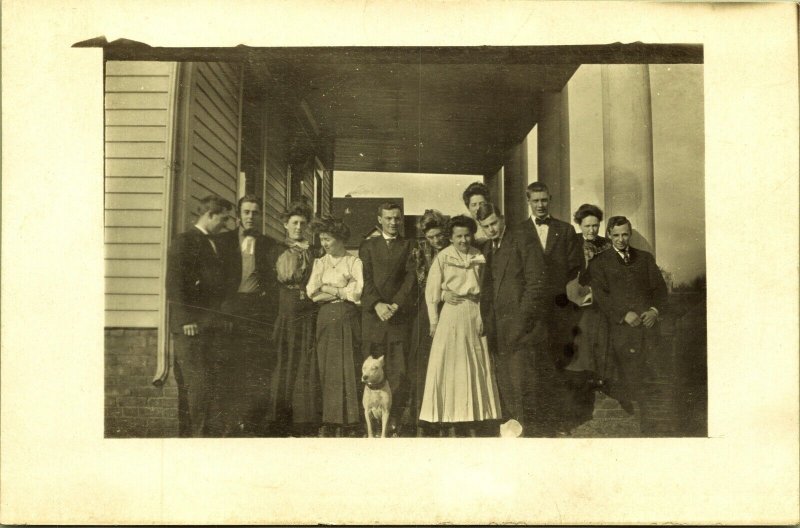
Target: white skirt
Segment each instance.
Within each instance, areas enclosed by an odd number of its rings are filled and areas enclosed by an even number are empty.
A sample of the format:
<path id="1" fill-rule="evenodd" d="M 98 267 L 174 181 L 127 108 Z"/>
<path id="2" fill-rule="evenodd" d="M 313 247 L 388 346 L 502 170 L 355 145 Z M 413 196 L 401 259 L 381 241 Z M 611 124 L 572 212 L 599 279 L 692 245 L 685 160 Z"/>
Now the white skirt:
<path id="1" fill-rule="evenodd" d="M 479 303 L 466 300 L 456 305 L 444 304 L 431 348 L 420 415 L 420 420 L 431 422 L 466 422 L 497 419 L 501 417 L 500 401 L 486 339 L 480 335 L 482 326 Z"/>

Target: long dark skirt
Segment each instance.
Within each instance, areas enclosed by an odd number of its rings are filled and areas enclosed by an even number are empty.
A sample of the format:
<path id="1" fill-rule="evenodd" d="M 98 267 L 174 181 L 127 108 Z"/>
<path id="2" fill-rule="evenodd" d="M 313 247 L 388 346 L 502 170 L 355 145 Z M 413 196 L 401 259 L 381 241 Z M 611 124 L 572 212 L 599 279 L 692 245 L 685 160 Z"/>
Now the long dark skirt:
<path id="1" fill-rule="evenodd" d="M 355 358 L 360 358 L 361 318 L 360 310 L 354 304 L 347 302 L 322 304 L 317 317 L 316 334 L 316 346 L 322 394 L 322 422 L 329 424 L 347 425 L 359 423 L 360 415 L 358 389 L 358 365 Z"/>
<path id="2" fill-rule="evenodd" d="M 281 288 L 279 294 L 279 311 L 274 328 L 273 339 L 276 349 L 276 363 L 272 378 L 270 407 L 268 415 L 269 422 L 291 422 L 297 424 L 319 424 L 321 419 L 320 411 L 321 407 L 319 378 L 314 336 L 316 307 L 310 300 L 300 297 L 300 289 Z"/>

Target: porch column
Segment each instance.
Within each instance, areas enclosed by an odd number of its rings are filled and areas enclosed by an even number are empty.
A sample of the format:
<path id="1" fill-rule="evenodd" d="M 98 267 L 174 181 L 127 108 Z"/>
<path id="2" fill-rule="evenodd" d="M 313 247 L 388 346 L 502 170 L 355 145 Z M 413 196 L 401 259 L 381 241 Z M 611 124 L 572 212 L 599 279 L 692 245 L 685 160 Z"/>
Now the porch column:
<path id="1" fill-rule="evenodd" d="M 554 217 L 566 221 L 570 220 L 570 197 L 571 193 L 570 172 L 569 104 L 567 88 L 559 92 L 549 92 L 541 95 L 541 112 L 537 126 L 538 130 L 537 156 L 538 160 L 538 180 L 546 184 L 551 194 L 550 212 Z M 526 216 L 530 213 L 528 209 Z"/>
<path id="2" fill-rule="evenodd" d="M 631 245 L 655 253 L 654 181 L 650 82 L 648 65 L 602 65 L 603 136 L 605 209 L 606 218 L 616 215 L 623 215 L 629 218 L 635 230 Z"/>
<path id="3" fill-rule="evenodd" d="M 526 219 L 529 214 L 525 191 L 528 184 L 527 139 L 523 139 L 522 141 L 507 151 L 504 160 L 503 172 L 504 204 L 504 213 L 509 222 L 519 223 Z"/>

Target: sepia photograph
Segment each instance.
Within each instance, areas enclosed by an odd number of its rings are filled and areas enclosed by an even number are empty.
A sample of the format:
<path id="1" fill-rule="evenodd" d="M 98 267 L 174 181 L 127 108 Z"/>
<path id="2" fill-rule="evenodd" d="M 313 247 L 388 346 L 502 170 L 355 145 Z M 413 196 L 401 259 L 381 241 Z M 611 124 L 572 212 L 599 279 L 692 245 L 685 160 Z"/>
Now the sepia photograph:
<path id="1" fill-rule="evenodd" d="M 798 352 L 799 141 L 798 6 L 791 4 L 438 0 L 328 0 L 165 3 L 147 0 L 68 3 L 2 1 L 2 320 L 0 335 L 0 524 L 262 525 L 329 524 L 399 525 L 796 524 L 800 521 L 800 356 Z"/>
<path id="2" fill-rule="evenodd" d="M 707 435 L 703 78 L 703 51 L 700 45 L 655 45 L 466 47 L 160 49 L 119 41 L 78 43 L 104 46 L 105 178 L 105 437 L 664 437 Z"/>

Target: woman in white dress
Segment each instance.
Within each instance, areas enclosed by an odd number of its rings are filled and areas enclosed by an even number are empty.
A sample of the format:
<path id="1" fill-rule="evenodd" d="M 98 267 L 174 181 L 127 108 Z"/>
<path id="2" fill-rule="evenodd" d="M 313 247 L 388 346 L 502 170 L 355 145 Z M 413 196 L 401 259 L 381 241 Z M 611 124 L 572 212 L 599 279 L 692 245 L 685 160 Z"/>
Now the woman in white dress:
<path id="1" fill-rule="evenodd" d="M 470 435 L 474 436 L 476 423 L 501 418 L 500 401 L 480 312 L 479 304 L 481 281 L 486 262 L 483 254 L 471 245 L 477 226 L 471 218 L 461 215 L 451 219 L 447 227 L 452 245 L 438 252 L 428 275 L 425 297 L 430 321 L 430 332 L 433 338 L 419 420 L 450 426 L 450 435 L 455 436 L 457 424 L 467 428 Z M 446 301 L 439 314 L 437 308 L 441 300 Z"/>

